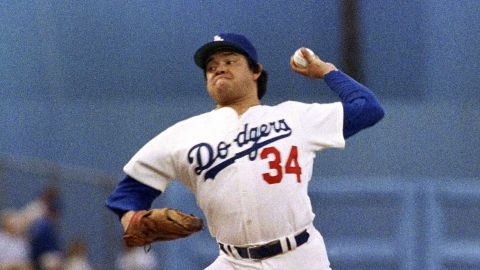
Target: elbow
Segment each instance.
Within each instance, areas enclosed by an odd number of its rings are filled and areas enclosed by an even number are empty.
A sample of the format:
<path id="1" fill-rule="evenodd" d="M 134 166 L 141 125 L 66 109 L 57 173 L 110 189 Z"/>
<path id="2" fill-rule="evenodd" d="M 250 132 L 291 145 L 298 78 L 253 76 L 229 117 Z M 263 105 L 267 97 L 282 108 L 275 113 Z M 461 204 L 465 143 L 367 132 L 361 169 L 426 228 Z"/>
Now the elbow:
<path id="1" fill-rule="evenodd" d="M 380 104 L 377 104 L 372 110 L 374 116 L 373 118 L 375 119 L 374 123 L 377 123 L 383 119 L 385 115 L 385 112 L 383 108 Z"/>
<path id="2" fill-rule="evenodd" d="M 376 103 L 374 104 L 370 104 L 370 106 L 366 107 L 361 117 L 362 120 L 359 122 L 363 122 L 364 128 L 370 127 L 376 124 L 382 120 L 384 118 L 385 112 L 383 108 L 380 104 Z"/>
<path id="3" fill-rule="evenodd" d="M 350 104 L 344 104 L 344 135 L 345 139 L 346 139 L 355 134 L 361 130 L 365 129 L 374 125 L 383 119 L 385 115 L 385 112 L 382 106 L 377 102 L 373 102 L 360 106 L 353 106 Z"/>

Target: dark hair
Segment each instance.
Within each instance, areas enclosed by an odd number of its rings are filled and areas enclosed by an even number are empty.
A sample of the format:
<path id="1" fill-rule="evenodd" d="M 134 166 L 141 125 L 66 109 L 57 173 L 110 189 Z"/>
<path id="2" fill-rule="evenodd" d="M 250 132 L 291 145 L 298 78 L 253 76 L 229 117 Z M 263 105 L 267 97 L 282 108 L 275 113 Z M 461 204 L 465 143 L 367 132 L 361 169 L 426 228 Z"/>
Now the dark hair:
<path id="1" fill-rule="evenodd" d="M 257 80 L 257 95 L 260 100 L 265 94 L 267 89 L 268 74 L 265 70 L 261 70 L 261 74 L 260 76 Z M 259 72 L 261 68 L 261 66 L 253 60 L 247 57 L 248 65 L 251 71 L 255 73 Z"/>
<path id="2" fill-rule="evenodd" d="M 257 95 L 260 100 L 265 94 L 267 89 L 268 73 L 264 70 L 262 70 L 260 76 L 257 80 Z M 214 52 L 225 51 L 231 51 L 239 53 L 243 55 L 244 55 L 247 60 L 248 66 L 251 71 L 255 73 L 259 72 L 261 68 L 261 66 L 252 59 L 245 55 L 246 54 L 241 51 L 233 48 L 225 48 L 216 51 Z M 204 69 L 204 76 L 206 79 L 206 69 Z"/>

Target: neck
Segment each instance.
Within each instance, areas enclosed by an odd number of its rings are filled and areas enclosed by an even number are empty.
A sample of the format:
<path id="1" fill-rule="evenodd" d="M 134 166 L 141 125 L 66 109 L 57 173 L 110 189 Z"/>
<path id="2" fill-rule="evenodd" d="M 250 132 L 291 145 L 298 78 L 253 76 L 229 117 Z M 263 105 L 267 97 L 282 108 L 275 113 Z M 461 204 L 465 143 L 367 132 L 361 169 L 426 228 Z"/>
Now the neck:
<path id="1" fill-rule="evenodd" d="M 235 110 L 239 116 L 246 112 L 249 108 L 258 105 L 260 105 L 260 100 L 256 99 L 254 100 L 245 101 L 243 102 L 233 103 L 226 105 L 217 104 L 217 108 L 228 107 L 229 107 Z"/>

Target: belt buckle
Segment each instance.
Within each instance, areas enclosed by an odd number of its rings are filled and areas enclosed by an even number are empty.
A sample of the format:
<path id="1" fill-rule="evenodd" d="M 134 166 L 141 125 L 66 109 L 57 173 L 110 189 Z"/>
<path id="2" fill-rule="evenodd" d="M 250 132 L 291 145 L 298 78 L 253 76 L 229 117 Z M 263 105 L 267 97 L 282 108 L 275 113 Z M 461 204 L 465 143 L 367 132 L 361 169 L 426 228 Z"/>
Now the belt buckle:
<path id="1" fill-rule="evenodd" d="M 267 258 L 273 256 L 271 255 L 265 256 L 263 255 L 262 254 L 260 258 L 252 258 L 252 256 L 250 252 L 250 249 L 261 248 L 267 248 L 270 246 L 280 244 L 280 240 L 274 240 L 270 242 L 262 245 L 251 246 L 247 247 L 247 254 L 249 258 L 249 259 L 253 259 L 255 260 Z M 283 253 L 283 249 L 282 252 L 280 253 Z M 279 254 L 274 254 L 277 255 Z"/>

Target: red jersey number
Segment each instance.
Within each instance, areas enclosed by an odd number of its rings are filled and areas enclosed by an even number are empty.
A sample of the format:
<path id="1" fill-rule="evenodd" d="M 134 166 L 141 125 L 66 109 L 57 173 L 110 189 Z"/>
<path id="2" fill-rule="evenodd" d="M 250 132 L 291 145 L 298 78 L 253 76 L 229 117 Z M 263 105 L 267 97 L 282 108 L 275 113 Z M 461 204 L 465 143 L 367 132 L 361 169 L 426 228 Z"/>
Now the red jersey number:
<path id="1" fill-rule="evenodd" d="M 273 147 L 267 147 L 261 150 L 260 155 L 261 159 L 265 159 L 269 158 L 269 169 L 274 171 L 272 172 L 262 174 L 263 178 L 267 183 L 272 184 L 276 184 L 281 182 L 283 177 L 283 168 L 281 164 L 281 153 L 277 148 Z M 292 146 L 285 165 L 285 174 L 295 174 L 299 184 L 301 181 L 301 168 L 298 161 L 298 153 L 297 146 Z"/>

